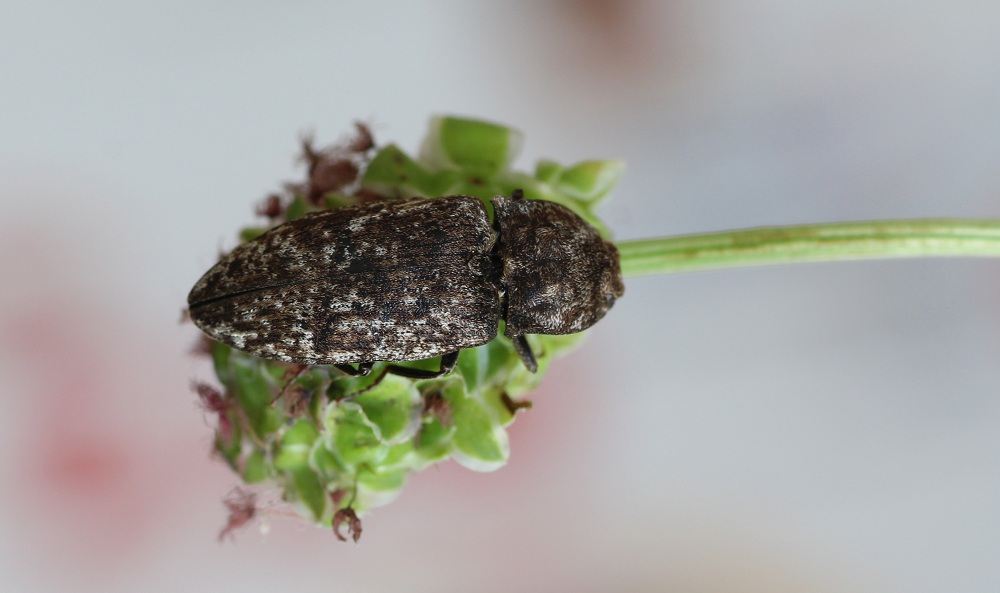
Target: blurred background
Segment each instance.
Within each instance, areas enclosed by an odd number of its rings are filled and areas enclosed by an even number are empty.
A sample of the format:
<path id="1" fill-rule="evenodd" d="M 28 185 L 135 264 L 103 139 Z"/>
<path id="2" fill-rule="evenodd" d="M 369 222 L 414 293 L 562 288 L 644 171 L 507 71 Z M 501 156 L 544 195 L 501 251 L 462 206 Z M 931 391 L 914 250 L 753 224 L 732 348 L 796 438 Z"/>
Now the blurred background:
<path id="1" fill-rule="evenodd" d="M 235 543 L 215 541 L 226 516 L 221 500 L 237 480 L 209 455 L 211 428 L 188 386 L 193 379 L 211 380 L 210 368 L 187 354 L 198 332 L 179 321 L 188 289 L 253 218 L 252 205 L 299 172 L 294 161 L 300 132 L 333 143 L 358 119 L 371 123 L 377 138 L 415 151 L 431 114 L 482 117 L 519 128 L 527 135 L 521 168 L 545 156 L 566 163 L 588 158 L 623 157 L 628 173 L 603 211 L 619 240 L 774 224 L 908 217 L 1000 217 L 1000 3 L 974 0 L 733 0 L 484 2 L 167 2 L 4 0 L 0 12 L 0 591 L 574 591 L 998 591 L 1000 576 L 1000 261 L 946 260 L 816 264 L 638 279 L 580 350 L 559 362 L 512 429 L 512 462 L 497 472 L 481 475 L 450 464 L 416 475 L 398 501 L 367 516 L 360 545 L 339 544 L 329 532 L 277 517 L 238 532 Z"/>

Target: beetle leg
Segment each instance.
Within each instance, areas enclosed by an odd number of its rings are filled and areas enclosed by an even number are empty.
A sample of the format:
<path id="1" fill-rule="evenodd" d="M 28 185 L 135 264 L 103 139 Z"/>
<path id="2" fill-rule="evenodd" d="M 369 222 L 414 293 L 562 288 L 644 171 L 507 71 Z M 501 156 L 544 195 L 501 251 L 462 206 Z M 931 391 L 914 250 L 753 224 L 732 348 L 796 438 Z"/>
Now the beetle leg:
<path id="1" fill-rule="evenodd" d="M 289 389 L 294 381 L 303 375 L 306 371 L 310 370 L 310 366 L 305 364 L 297 364 L 287 370 L 283 379 L 285 379 L 285 383 L 271 402 L 273 404 L 284 395 Z"/>
<path id="2" fill-rule="evenodd" d="M 335 364 L 334 367 L 348 375 L 353 376 L 367 376 L 371 371 L 374 364 L 370 362 L 359 363 L 357 368 L 354 367 L 348 364 Z"/>
<path id="3" fill-rule="evenodd" d="M 512 338 L 513 345 L 517 353 L 528 370 L 533 373 L 537 372 L 537 362 L 524 335 L 520 335 Z"/>
<path id="4" fill-rule="evenodd" d="M 534 406 L 530 400 L 521 400 L 515 401 L 505 392 L 501 392 L 501 401 L 510 413 L 512 416 L 522 409 L 529 410 Z"/>
<path id="5" fill-rule="evenodd" d="M 430 370 L 409 368 L 396 365 L 390 365 L 386 368 L 386 372 L 413 379 L 431 379 L 440 377 L 451 372 L 454 368 L 457 362 L 460 351 L 455 351 L 441 356 L 441 361 L 439 370 L 435 371 Z"/>

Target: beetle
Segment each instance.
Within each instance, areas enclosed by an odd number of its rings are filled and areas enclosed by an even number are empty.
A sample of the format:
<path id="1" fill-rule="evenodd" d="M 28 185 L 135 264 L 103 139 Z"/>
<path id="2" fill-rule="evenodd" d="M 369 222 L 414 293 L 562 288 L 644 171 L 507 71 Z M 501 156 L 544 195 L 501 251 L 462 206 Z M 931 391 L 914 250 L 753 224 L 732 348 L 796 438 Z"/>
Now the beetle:
<path id="1" fill-rule="evenodd" d="M 534 373 L 538 366 L 524 335 L 579 333 L 600 320 L 624 291 L 617 249 L 577 214 L 555 202 L 525 199 L 519 189 L 509 197 L 492 197 L 493 223 L 482 200 L 469 196 L 389 200 L 311 213 L 275 227 L 226 255 L 195 284 L 187 300 L 192 321 L 212 339 L 262 358 L 309 365 L 330 364 L 351 375 L 367 375 L 376 361 L 400 362 L 441 356 L 439 370 L 428 370 L 389 365 L 388 372 L 419 379 L 440 377 L 454 369 L 460 350 L 483 345 L 496 337 L 500 319 L 523 364 Z"/>

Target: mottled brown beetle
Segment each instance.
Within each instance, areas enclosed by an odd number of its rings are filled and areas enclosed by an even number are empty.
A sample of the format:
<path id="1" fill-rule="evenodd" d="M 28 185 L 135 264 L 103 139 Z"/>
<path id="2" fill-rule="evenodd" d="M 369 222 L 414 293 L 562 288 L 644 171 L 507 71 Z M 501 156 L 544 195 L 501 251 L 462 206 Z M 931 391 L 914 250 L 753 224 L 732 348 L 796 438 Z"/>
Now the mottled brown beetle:
<path id="1" fill-rule="evenodd" d="M 311 365 L 331 364 L 350 374 L 368 374 L 376 361 L 399 362 L 441 356 L 439 371 L 389 365 L 389 372 L 413 378 L 436 378 L 454 369 L 460 349 L 480 346 L 495 338 L 501 318 L 524 365 L 533 372 L 538 368 L 525 334 L 568 334 L 584 330 L 602 318 L 624 291 L 617 249 L 584 220 L 559 203 L 524 199 L 517 189 L 510 198 L 493 197 L 494 220 L 491 226 L 485 205 L 477 198 L 466 196 L 379 202 L 312 213 L 278 226 L 227 254 L 196 283 L 188 298 L 191 320 L 212 339 L 263 358 Z"/>

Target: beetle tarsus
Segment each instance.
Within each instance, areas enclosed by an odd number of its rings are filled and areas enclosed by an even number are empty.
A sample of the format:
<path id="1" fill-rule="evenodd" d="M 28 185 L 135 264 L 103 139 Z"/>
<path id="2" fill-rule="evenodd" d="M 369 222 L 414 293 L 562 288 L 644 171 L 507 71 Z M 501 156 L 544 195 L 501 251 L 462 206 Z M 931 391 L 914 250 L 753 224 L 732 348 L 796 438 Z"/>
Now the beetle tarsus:
<path id="1" fill-rule="evenodd" d="M 513 415 L 517 413 L 522 409 L 529 410 L 533 407 L 533 403 L 529 400 L 521 400 L 515 401 L 505 392 L 501 392 L 501 401 L 510 414 Z"/>
<path id="2" fill-rule="evenodd" d="M 298 364 L 291 367 L 287 370 L 283 379 L 285 382 L 276 396 L 272 399 L 271 404 L 274 404 L 279 399 L 287 393 L 293 382 L 310 369 L 310 366 L 305 364 Z"/>
<path id="3" fill-rule="evenodd" d="M 350 376 L 365 376 L 369 375 L 372 369 L 373 363 L 368 362 L 366 363 L 359 363 L 357 368 L 354 367 L 348 364 L 335 364 L 334 366 L 339 370 Z"/>
<path id="4" fill-rule="evenodd" d="M 435 371 L 405 367 L 397 365 L 388 365 L 386 372 L 412 379 L 434 379 L 445 375 L 449 373 L 453 370 L 457 363 L 459 351 L 455 351 L 441 356 L 441 361 L 439 370 Z"/>

